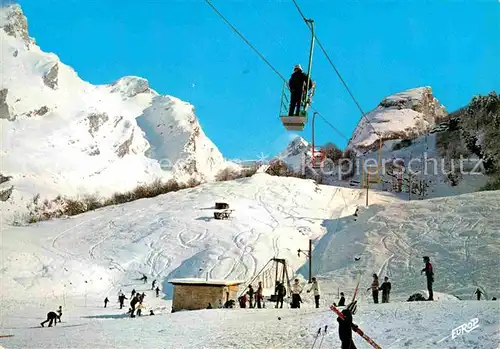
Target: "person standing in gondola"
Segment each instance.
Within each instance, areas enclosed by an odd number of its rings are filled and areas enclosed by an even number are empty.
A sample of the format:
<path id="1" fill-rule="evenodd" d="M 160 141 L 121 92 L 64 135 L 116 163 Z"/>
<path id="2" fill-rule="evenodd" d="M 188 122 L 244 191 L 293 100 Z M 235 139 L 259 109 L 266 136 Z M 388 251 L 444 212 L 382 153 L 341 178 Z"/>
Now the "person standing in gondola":
<path id="1" fill-rule="evenodd" d="M 299 116 L 303 93 L 307 93 L 306 89 L 306 85 L 308 84 L 309 90 L 313 88 L 315 84 L 308 76 L 307 74 L 303 72 L 300 64 L 294 66 L 294 70 L 288 83 L 290 91 L 290 101 L 289 116 Z"/>

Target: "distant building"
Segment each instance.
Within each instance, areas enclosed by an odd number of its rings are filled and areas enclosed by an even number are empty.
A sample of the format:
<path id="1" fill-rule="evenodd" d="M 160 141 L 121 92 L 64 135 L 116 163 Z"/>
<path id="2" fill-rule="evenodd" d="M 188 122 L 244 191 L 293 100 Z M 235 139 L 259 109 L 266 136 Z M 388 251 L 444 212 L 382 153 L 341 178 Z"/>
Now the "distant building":
<path id="1" fill-rule="evenodd" d="M 237 297 L 239 286 L 244 281 L 210 280 L 193 278 L 191 279 L 175 279 L 168 282 L 174 285 L 172 305 L 172 313 L 181 310 L 192 310 L 207 309 L 209 302 L 215 309 L 220 303 L 224 304 L 227 300 L 233 300 L 237 302 Z"/>

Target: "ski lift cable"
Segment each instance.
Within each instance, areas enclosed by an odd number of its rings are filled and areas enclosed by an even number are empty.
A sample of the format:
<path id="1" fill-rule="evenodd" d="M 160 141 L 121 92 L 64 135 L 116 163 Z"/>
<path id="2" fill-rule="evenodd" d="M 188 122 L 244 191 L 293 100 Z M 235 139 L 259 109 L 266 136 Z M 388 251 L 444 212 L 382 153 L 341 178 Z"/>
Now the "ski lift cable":
<path id="1" fill-rule="evenodd" d="M 255 53 L 286 83 L 289 81 L 281 74 L 280 74 L 278 70 L 265 58 L 263 54 L 260 53 L 238 30 L 228 19 L 224 17 L 220 11 L 209 1 L 211 0 L 205 0 L 210 7 L 230 26 L 233 31 L 239 35 L 246 44 L 250 46 Z M 316 109 L 312 108 L 317 114 L 319 116 L 331 127 L 332 127 L 335 132 L 348 141 L 350 139 L 344 135 L 344 134 L 331 124 L 323 115 L 319 113 Z"/>
<path id="2" fill-rule="evenodd" d="M 361 113 L 363 118 L 366 120 L 376 134 L 381 138 L 381 135 L 374 127 L 367 117 L 357 100 L 354 96 L 350 89 L 328 54 L 326 50 L 321 43 L 318 38 L 314 32 L 314 37 L 320 48 L 324 54 L 337 75 L 349 94 L 352 99 Z M 300 8 L 296 0 L 292 0 L 297 10 L 304 21 L 310 30 L 312 30 L 304 14 Z"/>
<path id="3" fill-rule="evenodd" d="M 239 32 L 237 28 L 228 21 L 217 9 L 209 0 L 205 0 L 210 7 L 230 26 L 233 31 L 237 33 L 240 37 L 248 46 L 252 48 L 257 55 L 263 60 L 283 81 L 287 82 L 287 79 L 286 79 L 280 74 L 278 70 L 276 70 L 273 66 L 255 47 Z"/>

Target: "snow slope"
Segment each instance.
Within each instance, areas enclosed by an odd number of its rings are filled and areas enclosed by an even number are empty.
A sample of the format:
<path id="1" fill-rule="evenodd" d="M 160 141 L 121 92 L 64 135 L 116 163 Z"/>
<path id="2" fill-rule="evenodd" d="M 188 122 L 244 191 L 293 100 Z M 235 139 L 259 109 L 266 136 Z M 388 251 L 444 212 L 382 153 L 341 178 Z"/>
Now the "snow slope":
<path id="1" fill-rule="evenodd" d="M 273 177 L 262 173 L 249 178 L 234 181 L 206 184 L 191 189 L 98 210 L 64 220 L 55 220 L 28 227 L 13 227 L 3 231 L 2 249 L 4 265 L 2 294 L 17 297 L 35 296 L 40 290 L 49 288 L 54 295 L 59 296 L 66 291 L 81 295 L 87 283 L 92 282 L 92 292 L 102 293 L 114 285 L 118 286 L 145 273 L 162 280 L 164 290 L 171 287 L 165 280 L 171 278 L 205 276 L 206 271 L 213 279 L 249 279 L 273 256 L 290 259 L 291 268 L 297 269 L 304 261 L 304 257 L 297 258 L 297 249 L 307 247 L 308 239 L 321 237 L 325 230 L 320 224 L 324 219 L 352 214 L 358 202 L 363 201 L 358 190 L 315 185 L 311 180 Z M 231 221 L 213 220 L 214 202 L 228 202 L 234 210 Z M 18 265 L 22 257 L 23 263 Z"/>
<path id="2" fill-rule="evenodd" d="M 205 184 L 198 187 L 83 214 L 66 220 L 54 220 L 27 227 L 2 227 L 1 309 L 1 334 L 15 334 L 10 338 L 0 338 L 0 344 L 8 348 L 44 347 L 61 348 L 157 347 L 170 348 L 251 348 L 255 347 L 294 348 L 310 347 L 318 327 L 330 326 L 323 345 L 329 347 L 339 347 L 335 317 L 326 307 L 336 298 L 339 289 L 351 298 L 358 270 L 363 270 L 356 322 L 384 348 L 495 348 L 498 344 L 498 302 L 461 302 L 448 295 L 455 294 L 469 300 L 475 287 L 485 288 L 488 298 L 499 294 L 498 264 L 499 248 L 498 192 L 477 193 L 447 198 L 405 203 L 388 194 L 373 194 L 374 205 L 360 211 L 356 222 L 351 214 L 364 200 L 363 191 L 316 185 L 311 181 L 258 174 L 252 177 L 234 181 Z M 207 273 L 214 279 L 249 279 L 273 256 L 287 259 L 293 268 L 307 277 L 304 257 L 297 258 L 297 248 L 306 248 L 309 237 L 315 240 L 313 267 L 322 291 L 321 309 L 313 309 L 312 296 L 304 294 L 303 309 L 254 309 L 204 310 L 170 314 L 170 279 L 202 277 Z M 436 303 L 399 303 L 415 292 L 423 292 L 424 282 L 418 273 L 423 253 L 431 256 L 436 272 Z M 146 293 L 146 315 L 152 308 L 157 316 L 130 319 L 116 305 L 116 293 L 121 289 L 128 295 L 132 288 Z M 393 284 L 392 304 L 372 305 L 364 291 L 372 272 L 389 275 Z M 52 329 L 37 328 L 45 313 L 60 305 L 64 307 L 63 323 Z M 220 221 L 211 219 L 215 201 L 226 201 L 235 209 L 232 220 Z M 475 317 L 480 319 L 480 328 L 458 338 L 440 340 L 451 334 L 451 330 Z M 159 280 L 163 298 L 155 298 L 150 286 L 139 281 L 142 272 Z M 105 310 L 101 305 L 106 295 L 112 301 Z M 354 335 L 358 348 L 369 347 Z M 361 255 L 360 263 L 352 258 Z"/>
<path id="3" fill-rule="evenodd" d="M 434 267 L 435 276 L 434 291 L 454 295 L 464 299 L 471 299 L 473 291 L 479 287 L 484 291 L 489 299 L 500 296 L 500 217 L 498 213 L 500 209 L 499 191 L 474 193 L 422 201 L 400 202 L 372 205 L 367 208 L 361 207 L 358 213 L 359 217 L 355 222 L 351 219 L 329 220 L 323 222 L 328 230 L 316 247 L 313 262 L 315 274 L 319 275 L 333 285 L 345 285 L 350 289 L 354 288 L 357 272 L 362 271 L 362 290 L 370 286 L 372 273 L 377 273 L 381 279 L 386 275 L 392 280 L 392 299 L 405 299 L 415 292 L 425 291 L 425 281 L 419 272 L 423 267 L 422 256 L 429 256 Z M 360 297 L 367 299 L 368 295 L 362 291 Z M 358 262 L 354 261 L 355 256 L 362 257 Z"/>
<path id="4" fill-rule="evenodd" d="M 211 180 L 218 171 L 227 165 L 216 147 L 204 133 L 195 115 L 193 106 L 172 96 L 162 96 L 150 88 L 146 79 L 130 76 L 121 78 L 111 84 L 95 86 L 80 79 L 74 70 L 60 61 L 56 55 L 43 52 L 29 36 L 26 20 L 18 4 L 0 8 L 1 71 L 0 88 L 1 166 L 0 173 L 5 176 L 12 176 L 11 180 L 1 185 L 0 189 L 14 187 L 8 201 L 0 201 L 2 212 L 9 214 L 23 206 L 35 195 L 52 198 L 59 194 L 71 196 L 86 193 L 97 193 L 107 196 L 118 191 L 130 190 L 140 183 L 150 182 L 157 178 L 176 178 L 183 181 L 192 176 L 205 180 Z"/>
<path id="5" fill-rule="evenodd" d="M 433 95 L 431 87 L 420 87 L 401 92 L 387 97 L 372 111 L 366 114 L 366 117 L 361 118 L 348 144 L 348 148 L 352 148 L 353 150 L 370 149 L 376 144 L 380 136 L 384 139 L 391 139 L 395 138 L 399 139 L 412 134 L 420 135 L 428 130 L 439 120 L 447 114 L 444 108 Z"/>

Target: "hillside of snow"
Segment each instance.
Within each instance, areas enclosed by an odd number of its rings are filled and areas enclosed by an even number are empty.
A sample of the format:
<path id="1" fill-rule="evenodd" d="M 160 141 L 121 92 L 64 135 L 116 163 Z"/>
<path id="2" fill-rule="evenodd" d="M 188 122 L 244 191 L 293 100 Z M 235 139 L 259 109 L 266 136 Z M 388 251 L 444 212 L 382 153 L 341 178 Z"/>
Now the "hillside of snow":
<path id="1" fill-rule="evenodd" d="M 401 92 L 385 97 L 381 103 L 372 111 L 366 114 L 366 117 L 361 118 L 348 144 L 348 147 L 356 150 L 371 149 L 376 146 L 381 136 L 384 139 L 400 139 L 405 138 L 411 135 L 420 135 L 431 129 L 432 126 L 447 115 L 446 110 L 433 95 L 431 87 L 420 87 Z"/>
<path id="2" fill-rule="evenodd" d="M 34 296 L 43 288 L 50 288 L 53 295 L 60 297 L 63 292 L 81 295 L 85 281 L 92 282 L 92 293 L 99 294 L 114 286 L 124 285 L 143 273 L 162 280 L 163 289 L 168 289 L 167 278 L 204 276 L 208 272 L 211 279 L 250 279 L 271 257 L 279 255 L 290 260 L 290 267 L 297 268 L 305 261 L 304 257 L 297 258 L 297 249 L 307 247 L 309 238 L 318 239 L 326 230 L 320 225 L 324 219 L 352 214 L 364 195 L 358 190 L 317 185 L 311 180 L 275 177 L 264 174 L 257 174 L 249 178 L 226 182 L 217 182 L 152 198 L 101 209 L 64 220 L 54 220 L 26 227 L 14 227 L 3 229 L 2 251 L 3 255 L 2 295 L 12 297 Z M 234 211 L 231 220 L 214 220 L 213 215 L 215 202 L 227 202 Z"/>
<path id="3" fill-rule="evenodd" d="M 488 181 L 482 161 L 475 154 L 457 155 L 443 155 L 440 149 L 438 132 L 421 136 L 411 141 L 404 141 L 394 140 L 384 141 L 380 151 L 368 152 L 357 157 L 357 165 L 360 170 L 364 163 L 372 178 L 378 177 L 376 172 L 380 173 L 380 183 L 371 183 L 370 188 L 378 190 L 391 192 L 413 200 L 444 197 L 479 191 Z M 361 183 L 363 172 L 358 169 L 353 179 Z M 408 186 L 413 185 L 412 194 L 408 194 Z M 376 166 L 380 163 L 381 169 L 377 171 Z M 402 189 L 402 193 L 398 191 L 398 185 Z"/>
<path id="4" fill-rule="evenodd" d="M 459 195 L 451 197 L 409 202 L 396 202 L 360 207 L 357 220 L 343 218 L 324 221 L 328 231 L 318 243 L 315 250 L 316 258 L 313 258 L 314 273 L 334 285 L 346 285 L 348 289 L 354 287 L 357 272 L 361 272 L 363 290 L 370 286 L 372 273 L 376 273 L 382 278 L 387 275 L 392 282 L 392 300 L 406 300 L 411 293 L 420 292 L 426 294 L 424 277 L 419 274 L 423 267 L 422 256 L 429 256 L 433 264 L 435 276 L 434 291 L 457 296 L 463 299 L 471 299 L 474 291 L 478 288 L 485 292 L 487 299 L 500 296 L 500 244 L 500 208 L 499 191 L 494 191 Z M 360 296 L 366 299 L 372 296 L 362 292 Z M 355 262 L 354 257 L 361 258 Z"/>
<path id="5" fill-rule="evenodd" d="M 371 194 L 372 206 L 363 209 L 364 194 L 363 190 L 317 185 L 312 181 L 259 174 L 252 177 L 233 181 L 204 184 L 198 187 L 90 212 L 64 220 L 55 220 L 24 227 L 2 227 L 1 333 L 15 336 L 1 339 L 0 345 L 10 348 L 36 347 L 75 348 L 143 347 L 188 348 L 270 347 L 279 348 L 302 348 L 311 346 L 318 327 L 329 327 L 323 346 L 339 347 L 336 318 L 327 307 L 343 290 L 348 300 L 352 296 L 358 273 L 362 275 L 358 297 L 360 301 L 355 321 L 384 348 L 494 348 L 498 343 L 498 302 L 459 301 L 451 295 L 471 300 L 474 288 L 481 287 L 488 297 L 499 296 L 499 245 L 498 192 L 478 193 L 433 200 L 403 202 L 388 194 Z M 313 273 L 318 277 L 322 294 L 320 309 L 314 309 L 312 296 L 304 292 L 302 309 L 275 309 L 268 303 L 265 309 L 243 309 L 207 310 L 170 313 L 172 289 L 168 281 L 177 278 L 207 277 L 211 279 L 250 280 L 272 257 L 287 258 L 292 278 L 296 272 L 307 278 L 307 259 L 302 255 L 297 258 L 297 249 L 306 249 L 309 237 L 314 240 Z M 133 288 L 146 294 L 146 316 L 151 309 L 157 315 L 131 319 L 116 305 L 116 294 L 121 289 L 128 296 Z M 429 255 L 436 269 L 435 302 L 405 303 L 406 298 L 417 291 L 425 294 L 425 282 L 419 272 L 422 266 L 422 255 Z M 391 304 L 373 305 L 366 292 L 372 272 L 389 276 L 393 284 Z M 46 313 L 63 304 L 63 323 L 52 329 L 37 329 Z M 452 329 L 478 316 L 481 327 L 456 339 L 446 338 Z M 227 202 L 234 211 L 229 221 L 213 220 L 214 202 Z M 162 292 L 160 299 L 149 289 L 152 279 L 157 279 Z M 354 334 L 358 348 L 368 348 L 367 344 Z M 138 280 L 143 273 L 150 277 L 147 285 Z M 252 331 L 241 331 L 244 323 L 252 323 Z M 111 301 L 107 309 L 101 304 L 106 296 Z M 352 215 L 359 206 L 358 217 Z M 137 336 L 138 325 L 142 332 Z"/>
<path id="6" fill-rule="evenodd" d="M 162 96 L 150 88 L 147 80 L 133 76 L 123 77 L 110 84 L 96 86 L 82 80 L 72 68 L 64 64 L 55 54 L 43 52 L 28 35 L 27 20 L 18 4 L 0 8 L 1 71 L 0 88 L 1 166 L 0 175 L 11 180 L 0 182 L 0 191 L 10 189 L 9 195 L 0 195 L 0 206 L 4 214 L 9 214 L 22 207 L 38 193 L 43 198 L 53 198 L 59 194 L 70 196 L 88 193 L 108 196 L 116 192 L 129 190 L 141 183 L 152 182 L 155 178 L 186 180 L 192 176 L 202 180 L 211 180 L 218 171 L 227 165 L 217 148 L 204 133 L 195 115 L 193 106 L 172 96 Z"/>

